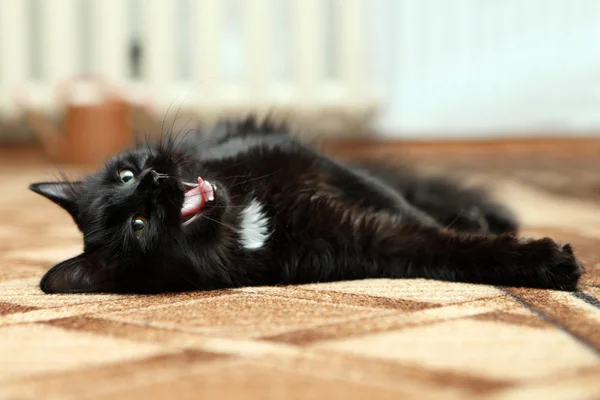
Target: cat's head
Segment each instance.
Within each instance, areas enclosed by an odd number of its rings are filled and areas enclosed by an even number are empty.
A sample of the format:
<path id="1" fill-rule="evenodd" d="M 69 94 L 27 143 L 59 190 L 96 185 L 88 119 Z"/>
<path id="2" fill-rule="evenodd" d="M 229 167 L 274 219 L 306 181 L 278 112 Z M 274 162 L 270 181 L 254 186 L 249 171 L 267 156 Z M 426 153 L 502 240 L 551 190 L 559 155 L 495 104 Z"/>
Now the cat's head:
<path id="1" fill-rule="evenodd" d="M 208 176 L 193 176 L 190 171 L 202 167 L 188 168 L 190 161 L 184 153 L 169 146 L 145 146 L 121 154 L 107 161 L 102 169 L 76 182 L 43 182 L 30 185 L 30 189 L 54 202 L 69 213 L 84 236 L 84 250 L 82 254 L 57 264 L 42 279 L 40 286 L 46 293 L 67 292 L 152 292 L 190 289 L 200 278 L 205 262 L 215 264 L 213 258 L 223 256 L 227 238 L 219 234 L 220 221 L 227 208 L 227 192 Z M 213 275 L 217 272 L 205 271 L 204 280 L 223 280 Z"/>

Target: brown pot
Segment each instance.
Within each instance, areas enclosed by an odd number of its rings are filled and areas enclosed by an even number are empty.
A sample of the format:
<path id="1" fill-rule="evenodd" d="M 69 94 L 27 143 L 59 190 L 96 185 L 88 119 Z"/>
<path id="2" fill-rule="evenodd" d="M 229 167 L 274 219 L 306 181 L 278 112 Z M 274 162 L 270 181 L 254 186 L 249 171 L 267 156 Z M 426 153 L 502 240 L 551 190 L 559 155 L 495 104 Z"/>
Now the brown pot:
<path id="1" fill-rule="evenodd" d="M 62 128 L 58 128 L 46 117 L 41 113 L 33 110 L 29 103 L 21 99 L 20 104 L 26 113 L 27 119 L 44 148 L 54 161 L 61 163 L 95 165 L 133 145 L 136 140 L 131 121 L 131 115 L 134 108 L 114 86 L 97 77 L 83 77 L 71 80 L 57 87 L 57 100 L 64 110 Z"/>

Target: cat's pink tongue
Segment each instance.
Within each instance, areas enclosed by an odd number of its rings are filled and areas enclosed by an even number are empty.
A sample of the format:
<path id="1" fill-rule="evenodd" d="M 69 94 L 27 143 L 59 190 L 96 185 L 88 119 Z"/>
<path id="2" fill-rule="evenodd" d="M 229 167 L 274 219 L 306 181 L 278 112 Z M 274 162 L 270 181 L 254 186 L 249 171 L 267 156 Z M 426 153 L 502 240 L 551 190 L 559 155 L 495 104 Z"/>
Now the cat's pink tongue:
<path id="1" fill-rule="evenodd" d="M 181 211 L 181 216 L 186 216 L 197 213 L 200 211 L 207 201 L 211 201 L 214 199 L 214 195 L 212 185 L 208 182 L 199 177 L 198 178 L 198 186 L 186 191 L 185 193 L 184 202 Z"/>

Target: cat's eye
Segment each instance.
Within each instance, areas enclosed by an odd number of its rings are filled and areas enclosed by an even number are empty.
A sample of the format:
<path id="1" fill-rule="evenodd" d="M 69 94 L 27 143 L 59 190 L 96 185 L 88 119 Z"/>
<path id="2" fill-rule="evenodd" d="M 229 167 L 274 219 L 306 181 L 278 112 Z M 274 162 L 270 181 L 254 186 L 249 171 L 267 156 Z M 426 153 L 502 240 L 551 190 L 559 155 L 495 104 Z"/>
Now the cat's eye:
<path id="1" fill-rule="evenodd" d="M 132 224 L 132 228 L 135 235 L 138 239 L 141 237 L 145 230 L 147 226 L 147 219 L 141 216 L 138 216 L 133 219 Z"/>
<path id="2" fill-rule="evenodd" d="M 126 170 L 121 170 L 119 173 L 119 175 L 123 183 L 128 184 L 130 184 L 134 182 L 135 180 L 135 175 L 133 172 L 133 171 L 125 169 Z"/>

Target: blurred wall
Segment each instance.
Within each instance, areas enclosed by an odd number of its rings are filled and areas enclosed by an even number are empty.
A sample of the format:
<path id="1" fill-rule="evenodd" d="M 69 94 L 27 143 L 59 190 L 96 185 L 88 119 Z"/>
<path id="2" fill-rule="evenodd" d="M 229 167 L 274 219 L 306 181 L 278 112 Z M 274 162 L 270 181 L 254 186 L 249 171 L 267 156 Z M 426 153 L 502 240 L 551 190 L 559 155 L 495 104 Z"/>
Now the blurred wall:
<path id="1" fill-rule="evenodd" d="M 371 23 L 375 30 L 373 45 L 378 51 L 376 74 L 383 77 L 386 103 L 379 124 L 392 137 L 397 135 L 423 137 L 480 137 L 560 134 L 565 135 L 597 135 L 600 129 L 600 1 L 594 0 L 375 0 L 369 4 L 372 8 Z"/>

